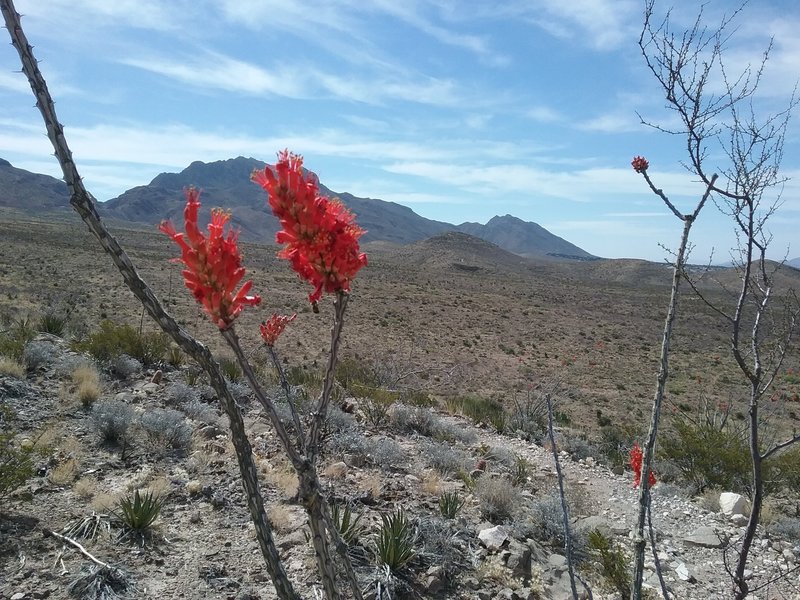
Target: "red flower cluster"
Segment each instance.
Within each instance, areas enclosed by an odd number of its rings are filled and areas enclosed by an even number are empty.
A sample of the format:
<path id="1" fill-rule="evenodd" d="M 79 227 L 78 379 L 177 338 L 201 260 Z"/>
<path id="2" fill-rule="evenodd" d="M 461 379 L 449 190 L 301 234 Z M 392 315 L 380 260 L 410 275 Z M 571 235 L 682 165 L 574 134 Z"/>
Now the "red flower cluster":
<path id="1" fill-rule="evenodd" d="M 303 158 L 286 150 L 279 153 L 274 171 L 268 166 L 254 172 L 251 178 L 268 193 L 270 206 L 275 216 L 279 219 L 282 229 L 276 235 L 277 243 L 286 245 L 278 256 L 288 259 L 293 270 L 315 287 L 309 295 L 309 300 L 315 307 L 323 292 L 350 292 L 350 283 L 360 269 L 367 264 L 366 254 L 360 252 L 358 240 L 365 232 L 354 223 L 354 217 L 338 199 L 331 200 L 319 194 L 317 183 L 313 174 L 303 175 Z"/>
<path id="2" fill-rule="evenodd" d="M 630 464 L 634 472 L 634 487 L 639 487 L 641 480 L 643 456 L 643 451 L 636 442 L 630 452 Z M 648 483 L 648 487 L 651 487 L 655 485 L 657 480 L 652 470 L 649 472 Z"/>
<path id="3" fill-rule="evenodd" d="M 278 315 L 276 312 L 271 317 L 260 325 L 260 330 L 261 336 L 267 346 L 272 347 L 284 330 L 287 324 L 294 320 L 296 318 L 296 314 L 288 315 Z"/>
<path id="4" fill-rule="evenodd" d="M 241 255 L 237 246 L 239 232 L 229 231 L 225 236 L 224 227 L 231 215 L 219 208 L 212 209 L 207 238 L 199 229 L 197 222 L 200 192 L 192 187 L 185 191 L 187 202 L 184 211 L 185 233 L 177 232 L 171 222 L 163 221 L 158 228 L 171 237 L 181 249 L 182 257 L 174 260 L 187 266 L 182 272 L 186 286 L 220 329 L 226 329 L 246 306 L 258 305 L 261 299 L 258 295 L 248 296 L 253 281 L 247 281 L 235 292 L 237 286 L 247 272 L 241 265 Z"/>
<path id="5" fill-rule="evenodd" d="M 640 156 L 635 156 L 631 163 L 633 168 L 637 173 L 641 173 L 645 171 L 649 168 L 649 163 L 644 157 Z"/>

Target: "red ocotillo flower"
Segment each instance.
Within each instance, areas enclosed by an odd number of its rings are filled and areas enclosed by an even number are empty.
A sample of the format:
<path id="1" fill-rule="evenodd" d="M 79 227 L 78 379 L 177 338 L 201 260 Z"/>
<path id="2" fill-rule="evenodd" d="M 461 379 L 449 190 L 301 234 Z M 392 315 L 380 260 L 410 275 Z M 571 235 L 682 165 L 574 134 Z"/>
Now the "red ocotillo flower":
<path id="1" fill-rule="evenodd" d="M 231 215 L 220 208 L 212 209 L 207 238 L 199 229 L 197 222 L 200 192 L 194 188 L 189 188 L 185 191 L 187 202 L 184 210 L 185 232 L 177 232 L 171 222 L 163 221 L 158 228 L 171 237 L 180 247 L 182 256 L 174 261 L 183 263 L 186 267 L 182 272 L 186 286 L 220 329 L 226 329 L 245 307 L 259 304 L 261 299 L 258 295 L 248 296 L 253 281 L 247 281 L 236 292 L 236 288 L 247 270 L 241 265 L 241 256 L 238 246 L 238 232 L 232 230 L 225 233 L 225 226 Z"/>
<path id="2" fill-rule="evenodd" d="M 252 179 L 268 193 L 269 204 L 282 229 L 276 234 L 276 242 L 285 245 L 279 256 L 288 260 L 293 270 L 315 287 L 309 295 L 310 301 L 315 307 L 323 292 L 350 292 L 350 283 L 360 269 L 367 264 L 367 256 L 360 251 L 358 239 L 366 232 L 356 225 L 353 214 L 337 199 L 332 200 L 319 194 L 317 182 L 313 174 L 303 174 L 303 157 L 284 151 L 280 152 L 274 171 L 269 166 L 253 172 Z"/>
<path id="3" fill-rule="evenodd" d="M 284 330 L 287 324 L 294 320 L 296 318 L 296 314 L 288 315 L 279 315 L 274 312 L 271 317 L 260 325 L 260 331 L 262 339 L 266 345 L 272 347 Z"/>
<path id="4" fill-rule="evenodd" d="M 634 472 L 634 486 L 635 488 L 639 486 L 641 481 L 642 465 L 643 461 L 643 451 L 636 442 L 630 452 L 630 464 Z M 652 470 L 650 470 L 648 480 L 648 487 L 653 487 L 656 483 L 656 478 Z"/>
<path id="5" fill-rule="evenodd" d="M 635 156 L 631 163 L 632 167 L 637 173 L 641 173 L 645 171 L 649 168 L 649 163 L 644 157 L 640 156 Z"/>

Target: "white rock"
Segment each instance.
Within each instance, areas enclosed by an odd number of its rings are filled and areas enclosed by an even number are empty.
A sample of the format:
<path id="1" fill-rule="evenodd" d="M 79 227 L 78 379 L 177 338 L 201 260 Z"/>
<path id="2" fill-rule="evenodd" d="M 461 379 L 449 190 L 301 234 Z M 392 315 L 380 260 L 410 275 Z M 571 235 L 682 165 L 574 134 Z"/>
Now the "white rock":
<path id="1" fill-rule="evenodd" d="M 682 562 L 674 569 L 679 579 L 683 581 L 690 581 L 692 578 L 686 565 Z"/>
<path id="2" fill-rule="evenodd" d="M 739 494 L 728 492 L 722 492 L 719 498 L 720 511 L 727 516 L 731 517 L 734 515 L 746 515 L 746 500 Z"/>
<path id="3" fill-rule="evenodd" d="M 478 535 L 479 539 L 488 550 L 498 550 L 508 538 L 508 534 L 506 528 L 500 525 L 487 529 L 481 530 Z"/>

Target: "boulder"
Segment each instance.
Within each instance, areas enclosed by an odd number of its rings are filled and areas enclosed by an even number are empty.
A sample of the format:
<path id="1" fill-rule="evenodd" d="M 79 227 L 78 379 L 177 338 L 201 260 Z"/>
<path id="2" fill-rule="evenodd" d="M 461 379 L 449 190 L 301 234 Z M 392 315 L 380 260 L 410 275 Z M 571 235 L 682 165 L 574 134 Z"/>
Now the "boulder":
<path id="1" fill-rule="evenodd" d="M 738 515 L 746 516 L 747 511 L 746 500 L 741 495 L 730 492 L 722 492 L 719 498 L 720 511 L 729 518 Z"/>

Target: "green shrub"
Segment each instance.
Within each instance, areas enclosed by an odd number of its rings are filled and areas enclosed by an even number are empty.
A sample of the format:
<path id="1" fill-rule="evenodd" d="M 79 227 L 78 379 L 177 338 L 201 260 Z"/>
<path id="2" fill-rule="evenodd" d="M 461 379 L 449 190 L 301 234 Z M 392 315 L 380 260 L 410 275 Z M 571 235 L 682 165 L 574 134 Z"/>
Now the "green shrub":
<path id="1" fill-rule="evenodd" d="M 379 399 L 367 397 L 360 400 L 360 406 L 364 414 L 367 421 L 375 427 L 379 427 L 385 425 L 389 419 L 389 410 L 393 403 L 393 399 Z"/>
<path id="2" fill-rule="evenodd" d="M 417 533 L 411 522 L 401 508 L 390 515 L 382 515 L 382 524 L 376 539 L 376 552 L 381 565 L 385 566 L 393 572 L 397 572 L 407 565 L 416 555 Z"/>
<path id="3" fill-rule="evenodd" d="M 621 549 L 612 545 L 611 541 L 598 530 L 594 530 L 589 533 L 588 538 L 589 547 L 599 564 L 601 574 L 609 586 L 616 590 L 624 598 L 630 598 L 632 579 L 627 567 L 624 554 Z"/>
<path id="4" fill-rule="evenodd" d="M 232 382 L 238 382 L 242 377 L 243 373 L 240 365 L 235 358 L 227 357 L 222 357 L 219 362 L 220 370 L 225 378 Z"/>
<path id="5" fill-rule="evenodd" d="M 4 500 L 9 494 L 22 485 L 33 475 L 34 471 L 32 446 L 24 448 L 17 447 L 14 442 L 12 433 L 0 433 L 0 500 Z"/>
<path id="6" fill-rule="evenodd" d="M 69 319 L 67 315 L 51 312 L 47 312 L 40 316 L 36 325 L 36 329 L 40 332 L 51 334 L 59 337 L 63 337 Z"/>
<path id="7" fill-rule="evenodd" d="M 439 499 L 439 508 L 442 516 L 447 519 L 454 519 L 463 507 L 466 500 L 461 498 L 458 492 L 452 491 L 454 492 L 446 492 L 441 495 Z"/>
<path id="8" fill-rule="evenodd" d="M 338 362 L 335 372 L 335 378 L 344 388 L 356 394 L 354 387 L 367 388 L 376 388 L 380 387 L 379 381 L 372 367 L 353 357 L 344 357 Z"/>
<path id="9" fill-rule="evenodd" d="M 37 332 L 29 317 L 24 317 L 12 322 L 4 331 L 0 332 L 0 355 L 6 356 L 14 359 L 22 362 L 25 346 L 36 336 Z"/>
<path id="10" fill-rule="evenodd" d="M 491 400 L 478 397 L 468 396 L 461 399 L 461 412 L 475 423 L 484 423 L 492 425 L 500 434 L 506 429 L 506 414 L 502 405 L 498 402 Z"/>
<path id="11" fill-rule="evenodd" d="M 350 546 L 357 544 L 366 529 L 360 522 L 363 515 L 355 515 L 349 504 L 340 505 L 336 503 L 331 503 L 330 507 L 332 520 L 343 541 Z"/>
<path id="12" fill-rule="evenodd" d="M 101 322 L 99 330 L 90 334 L 87 339 L 74 343 L 74 349 L 80 351 L 87 352 L 100 362 L 108 362 L 117 357 L 124 354 L 133 358 L 145 365 L 150 365 L 162 360 L 169 347 L 169 338 L 162 332 L 141 333 L 135 328 L 126 324 L 116 324 L 108 319 Z"/>
<path id="13" fill-rule="evenodd" d="M 669 461 L 679 469 L 683 477 L 699 492 L 712 488 L 749 493 L 751 486 L 751 464 L 747 440 L 743 432 L 735 430 L 726 425 L 720 426 L 707 422 L 696 423 L 684 418 L 679 418 L 673 423 L 674 435 L 662 436 L 660 443 L 660 457 Z"/>
<path id="14" fill-rule="evenodd" d="M 117 510 L 115 514 L 123 528 L 123 538 L 132 537 L 140 542 L 144 541 L 145 537 L 150 533 L 152 526 L 160 514 L 164 502 L 156 495 L 150 491 L 143 495 L 137 489 L 133 495 L 122 498 L 118 503 Z"/>

